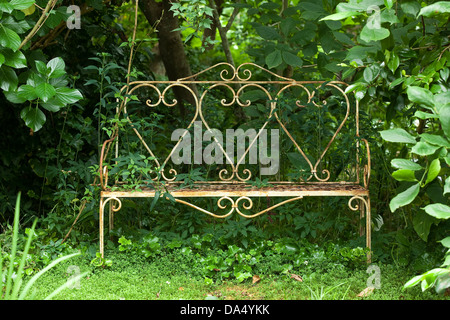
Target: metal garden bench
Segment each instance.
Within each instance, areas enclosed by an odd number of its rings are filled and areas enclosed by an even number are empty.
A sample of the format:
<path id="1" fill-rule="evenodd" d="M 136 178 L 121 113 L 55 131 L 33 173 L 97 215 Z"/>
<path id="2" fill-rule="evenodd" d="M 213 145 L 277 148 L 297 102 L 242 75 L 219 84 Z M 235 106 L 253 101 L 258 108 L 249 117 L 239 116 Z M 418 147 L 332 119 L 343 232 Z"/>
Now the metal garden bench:
<path id="1" fill-rule="evenodd" d="M 100 251 L 104 256 L 104 238 L 105 208 L 109 203 L 109 227 L 113 228 L 113 215 L 122 208 L 122 198 L 170 197 L 173 201 L 217 218 L 226 218 L 236 213 L 248 219 L 260 216 L 288 203 L 310 197 L 347 197 L 349 209 L 360 212 L 360 235 L 365 234 L 367 248 L 371 248 L 371 213 L 369 193 L 370 155 L 368 141 L 360 137 L 360 113 L 358 101 L 354 101 L 344 92 L 348 84 L 338 81 L 304 81 L 283 77 L 252 63 L 246 63 L 237 67 L 224 63 L 219 63 L 192 76 L 174 81 L 135 81 L 124 87 L 117 119 L 123 125 L 103 144 L 99 170 L 101 185 L 99 217 Z M 140 181 L 138 190 L 128 188 L 126 178 L 130 174 L 113 167 L 127 160 L 120 156 L 124 143 L 129 145 L 125 153 L 135 149 L 152 169 L 144 172 L 154 176 Z M 182 89 L 193 98 L 184 112 L 173 116 L 179 103 L 175 98 L 174 91 Z M 166 125 L 156 121 L 153 126 L 139 124 L 139 120 L 151 113 L 163 112 L 163 116 L 154 119 L 167 119 Z M 233 153 L 233 140 L 225 142 L 220 133 L 230 135 L 241 143 L 238 154 Z M 255 205 L 253 200 L 264 197 L 276 202 L 264 207 Z M 212 208 L 199 205 L 201 198 L 218 199 Z M 175 133 L 173 123 L 184 117 L 186 126 Z M 196 167 L 199 171 L 186 183 L 186 176 Z M 270 152 L 261 149 L 268 148 L 268 132 L 271 143 Z M 164 134 L 158 131 L 170 130 Z"/>

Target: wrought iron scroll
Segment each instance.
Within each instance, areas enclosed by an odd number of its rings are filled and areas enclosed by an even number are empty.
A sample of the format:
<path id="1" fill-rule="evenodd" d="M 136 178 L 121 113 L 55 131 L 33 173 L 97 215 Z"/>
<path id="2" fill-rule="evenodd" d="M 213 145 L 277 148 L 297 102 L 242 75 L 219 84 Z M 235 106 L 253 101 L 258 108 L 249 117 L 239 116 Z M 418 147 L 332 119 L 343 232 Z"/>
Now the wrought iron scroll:
<path id="1" fill-rule="evenodd" d="M 307 180 L 315 179 L 320 182 L 327 182 L 330 178 L 330 172 L 324 168 L 319 174 L 318 169 L 325 155 L 348 119 L 350 111 L 350 101 L 341 86 L 347 84 L 337 81 L 297 81 L 293 79 L 280 76 L 262 67 L 252 63 L 245 63 L 237 67 L 231 65 L 227 63 L 220 63 L 191 76 L 174 81 L 138 81 L 130 83 L 128 94 L 132 94 L 139 88 L 148 88 L 154 91 L 156 97 L 153 101 L 148 98 L 145 102 L 148 107 L 155 108 L 161 106 L 174 107 L 178 103 L 176 99 L 168 102 L 166 98 L 168 91 L 175 87 L 183 87 L 191 94 L 195 102 L 195 112 L 186 129 L 186 133 L 179 138 L 166 158 L 159 160 L 139 132 L 133 125 L 127 112 L 126 97 L 122 110 L 136 135 L 152 158 L 156 167 L 160 169 L 160 176 L 152 177 L 154 181 L 161 178 L 165 181 L 170 182 L 175 181 L 178 174 L 177 170 L 173 168 L 164 170 L 168 162 L 177 149 L 188 130 L 192 127 L 195 121 L 201 120 L 208 131 L 212 129 L 205 119 L 203 103 L 208 92 L 219 87 L 225 88 L 231 92 L 232 98 L 228 102 L 225 98 L 220 101 L 222 106 L 229 107 L 236 103 L 243 108 L 250 106 L 250 101 L 242 101 L 240 97 L 246 88 L 256 88 L 264 93 L 270 103 L 270 111 L 261 129 L 266 128 L 270 120 L 274 117 L 282 129 L 293 143 L 296 149 L 306 162 L 311 173 Z M 295 104 L 299 107 L 311 103 L 320 107 L 315 101 L 315 91 L 307 88 L 308 85 L 331 88 L 336 90 L 342 94 L 346 105 L 345 116 L 317 160 L 313 164 L 309 159 L 300 145 L 286 127 L 275 110 L 277 105 L 277 100 L 285 90 L 292 88 L 301 88 L 307 95 L 307 101 L 296 100 Z M 226 159 L 226 164 L 232 167 L 229 169 L 220 169 L 218 182 L 224 183 L 233 181 L 243 183 L 250 180 L 253 172 L 246 168 L 239 170 L 250 149 L 260 136 L 262 130 L 259 130 L 258 134 L 250 142 L 243 155 L 234 163 L 214 136 L 214 139 Z M 252 80 L 253 73 L 249 68 L 255 68 L 272 76 L 276 80 L 260 81 Z M 222 68 L 219 73 L 219 80 L 200 81 L 200 77 L 208 72 L 218 69 Z M 204 84 L 209 85 L 199 96 L 191 89 L 191 84 Z M 267 84 L 279 86 L 278 93 L 272 94 L 265 85 Z M 370 165 L 365 170 L 364 181 L 368 183 Z M 158 85 L 166 85 L 162 90 Z M 105 173 L 100 169 L 100 177 Z M 357 122 L 357 135 L 359 128 Z M 102 183 L 102 188 L 107 184 Z"/>
<path id="2" fill-rule="evenodd" d="M 242 196 L 235 200 L 227 196 L 225 196 L 218 199 L 217 206 L 221 209 L 226 209 L 230 206 L 230 210 L 224 214 L 219 214 L 213 213 L 207 210 L 193 204 L 184 200 L 178 199 L 180 198 L 175 198 L 175 201 L 186 205 L 216 218 L 227 218 L 235 211 L 241 216 L 247 218 L 253 218 L 263 214 L 272 210 L 287 203 L 298 200 L 303 198 L 303 196 L 295 197 L 278 203 L 272 206 L 253 214 L 247 214 L 241 211 L 239 204 L 242 201 L 242 207 L 247 210 L 252 209 L 253 205 L 252 199 L 246 196 Z M 225 200 L 229 202 L 229 204 L 225 206 L 224 202 Z"/>

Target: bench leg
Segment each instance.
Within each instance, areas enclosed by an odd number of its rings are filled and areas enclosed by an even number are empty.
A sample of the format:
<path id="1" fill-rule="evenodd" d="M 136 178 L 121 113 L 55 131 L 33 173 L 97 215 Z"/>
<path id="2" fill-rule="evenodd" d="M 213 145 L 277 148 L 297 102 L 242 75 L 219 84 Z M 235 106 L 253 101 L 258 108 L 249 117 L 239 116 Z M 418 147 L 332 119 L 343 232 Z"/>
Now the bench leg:
<path id="1" fill-rule="evenodd" d="M 365 225 L 362 224 L 363 219 L 364 221 L 365 215 L 365 208 L 364 201 L 362 200 L 359 201 L 360 217 L 360 222 L 359 226 L 360 228 L 359 235 L 362 236 L 365 234 Z"/>
<path id="2" fill-rule="evenodd" d="M 104 223 L 103 218 L 104 220 L 104 209 L 105 203 L 103 198 L 100 199 L 99 216 L 99 247 L 100 253 L 102 258 L 104 258 Z"/>
<path id="3" fill-rule="evenodd" d="M 114 204 L 112 203 L 110 203 L 109 208 L 109 230 L 110 240 L 112 240 L 111 231 L 113 230 L 114 226 L 114 213 L 113 215 L 114 208 Z"/>
<path id="4" fill-rule="evenodd" d="M 369 248 L 370 251 L 369 251 L 367 259 L 367 263 L 370 264 L 371 262 L 371 211 L 370 198 L 368 195 L 366 202 L 366 211 L 367 209 L 366 216 L 366 247 Z"/>
<path id="5" fill-rule="evenodd" d="M 355 211 L 360 210 L 360 217 L 362 220 L 365 216 L 365 231 L 363 228 L 360 224 L 360 236 L 365 233 L 366 237 L 366 246 L 369 250 L 367 257 L 367 263 L 371 264 L 371 215 L 370 198 L 369 196 L 365 197 L 359 196 L 354 196 L 350 199 L 348 204 L 350 208 Z M 359 204 L 354 205 L 352 204 L 354 200 L 359 200 L 358 202 Z"/>
<path id="6" fill-rule="evenodd" d="M 104 212 L 106 204 L 112 200 L 117 203 L 117 207 L 114 203 L 110 203 L 109 209 L 109 213 L 110 221 L 109 219 L 110 229 L 112 225 L 112 221 L 113 213 L 119 211 L 121 208 L 121 202 L 119 198 L 113 197 L 108 198 L 105 200 L 102 196 L 100 201 L 99 216 L 99 233 L 100 251 L 101 257 L 104 258 Z"/>

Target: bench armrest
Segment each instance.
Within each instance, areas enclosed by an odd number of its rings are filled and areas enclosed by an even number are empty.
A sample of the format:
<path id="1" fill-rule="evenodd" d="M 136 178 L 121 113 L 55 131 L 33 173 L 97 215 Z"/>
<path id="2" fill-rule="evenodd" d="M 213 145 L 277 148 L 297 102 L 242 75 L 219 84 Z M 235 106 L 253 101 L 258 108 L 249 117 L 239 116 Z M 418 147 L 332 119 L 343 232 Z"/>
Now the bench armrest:
<path id="1" fill-rule="evenodd" d="M 370 179 L 371 166 L 370 149 L 368 141 L 365 139 L 361 139 L 361 141 L 363 141 L 365 145 L 367 154 L 367 164 L 364 165 L 363 170 L 363 183 L 365 188 L 368 188 Z"/>
<path id="2" fill-rule="evenodd" d="M 109 150 L 111 143 L 119 136 L 115 133 L 111 138 L 105 141 L 104 142 L 102 146 L 99 165 L 99 174 L 101 189 L 106 191 L 106 187 L 108 182 L 108 168 L 107 166 L 103 164 L 105 159 L 109 152 Z M 105 151 L 106 148 L 106 153 Z"/>

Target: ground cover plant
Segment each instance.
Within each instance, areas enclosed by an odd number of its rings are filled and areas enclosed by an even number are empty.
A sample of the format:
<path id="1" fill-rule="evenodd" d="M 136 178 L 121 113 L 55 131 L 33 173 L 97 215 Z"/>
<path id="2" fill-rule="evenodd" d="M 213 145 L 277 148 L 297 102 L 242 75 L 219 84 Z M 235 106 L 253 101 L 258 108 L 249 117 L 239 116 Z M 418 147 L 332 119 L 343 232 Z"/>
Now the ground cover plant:
<path id="1" fill-rule="evenodd" d="M 352 260 L 334 256 L 310 244 L 311 255 L 292 255 L 275 251 L 266 251 L 264 257 L 257 264 L 237 262 L 235 257 L 228 262 L 224 261 L 229 256 L 218 250 L 210 250 L 207 256 L 198 257 L 190 247 L 184 247 L 164 250 L 151 259 L 143 253 L 109 252 L 108 258 L 112 264 L 102 266 L 90 263 L 90 259 L 79 257 L 57 267 L 37 282 L 36 298 L 42 298 L 58 285 L 63 284 L 77 273 L 86 272 L 89 273 L 75 286 L 58 294 L 55 299 L 76 299 L 151 300 L 201 300 L 214 298 L 222 300 L 389 300 L 433 300 L 448 299 L 443 295 L 438 295 L 432 291 L 423 291 L 418 287 L 407 290 L 403 290 L 403 285 L 414 273 L 413 269 L 407 272 L 395 265 L 379 265 L 381 277 L 379 288 L 371 288 L 366 285 L 376 286 L 375 282 L 371 283 L 366 267 L 360 260 L 357 268 L 348 264 Z M 251 276 L 242 281 L 242 271 L 246 265 Z M 251 251 L 246 255 L 257 260 L 259 255 L 252 256 Z M 243 248 L 236 247 L 231 249 L 244 252 Z M 297 259 L 303 260 L 301 264 L 295 266 Z M 230 269 L 233 276 L 225 274 Z M 225 259 L 220 263 L 221 257 Z"/>
<path id="2" fill-rule="evenodd" d="M 66 288 L 52 297 L 59 299 L 299 299 L 406 299 L 448 299 L 450 251 L 449 174 L 450 121 L 449 72 L 450 68 L 449 5 L 446 1 L 354 0 L 273 0 L 230 1 L 226 0 L 167 1 L 85 0 L 72 7 L 72 0 L 0 0 L 0 125 L 3 131 L 0 140 L 0 202 L 1 298 L 20 298 L 20 289 L 34 277 L 35 299 L 45 299 L 62 285 Z M 117 92 L 129 81 L 161 79 L 176 80 L 222 61 L 235 65 L 252 61 L 279 75 L 304 80 L 339 80 L 351 84 L 346 93 L 360 102 L 361 137 L 370 141 L 372 160 L 371 182 L 373 266 L 365 265 L 364 239 L 358 235 L 358 219 L 343 199 L 303 200 L 251 220 L 236 216 L 219 221 L 177 205 L 168 199 L 127 200 L 115 221 L 115 227 L 107 237 L 105 259 L 98 255 L 98 165 L 102 142 L 124 127 L 126 121 L 114 116 L 117 105 L 125 97 Z M 167 123 L 166 131 L 181 127 L 192 100 L 184 92 L 173 93 L 180 105 L 169 112 L 150 112 L 132 123 L 144 129 L 155 146 L 168 150 L 157 130 Z M 113 170 L 128 179 L 130 188 L 139 189 L 152 173 L 151 160 L 130 135 L 126 156 L 119 158 Z M 311 130 L 312 122 L 301 122 L 301 117 L 332 123 L 336 115 L 324 110 L 290 117 L 299 123 L 299 134 Z M 218 111 L 213 119 L 227 127 L 234 118 L 255 119 L 261 109 L 233 110 L 232 118 Z M 203 172 L 193 169 L 182 177 L 186 189 Z M 344 162 L 347 150 L 332 149 L 329 156 Z M 54 261 L 75 253 L 80 255 L 55 265 Z M 268 206 L 266 199 L 254 203 L 260 209 Z M 308 144 L 314 148 L 318 135 L 309 137 Z M 267 181 L 261 178 L 251 183 L 263 187 Z M 67 284 L 67 280 L 86 273 L 85 277 Z M 214 207 L 210 200 L 200 199 L 202 205 Z M 288 159 L 294 166 L 298 164 L 293 156 Z M 146 111 L 133 104 L 139 114 Z M 132 101 L 143 97 L 129 96 Z"/>

